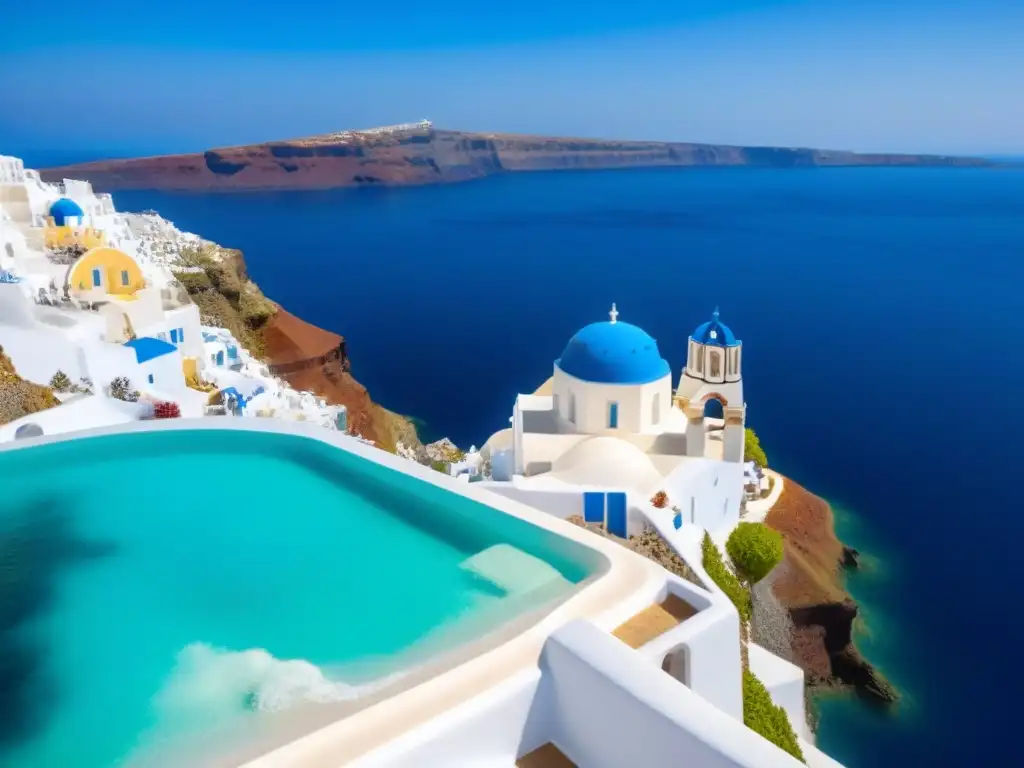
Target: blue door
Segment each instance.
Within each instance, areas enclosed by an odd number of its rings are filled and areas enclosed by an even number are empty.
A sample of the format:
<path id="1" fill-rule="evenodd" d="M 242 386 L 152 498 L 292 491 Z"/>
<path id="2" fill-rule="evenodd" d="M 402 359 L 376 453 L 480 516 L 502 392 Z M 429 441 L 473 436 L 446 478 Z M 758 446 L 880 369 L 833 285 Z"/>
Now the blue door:
<path id="1" fill-rule="evenodd" d="M 598 492 L 584 492 L 584 518 L 587 523 L 594 523 L 603 524 L 605 520 L 604 510 L 605 504 L 605 494 Z"/>
<path id="2" fill-rule="evenodd" d="M 101 270 L 97 268 L 92 270 L 92 279 L 94 287 L 101 287 Z"/>
<path id="3" fill-rule="evenodd" d="M 622 492 L 607 493 L 607 529 L 609 533 L 623 538 L 627 538 L 627 507 L 626 494 Z"/>
<path id="4" fill-rule="evenodd" d="M 216 357 L 216 366 L 224 366 L 224 351 L 218 351 Z"/>
<path id="5" fill-rule="evenodd" d="M 609 405 L 608 428 L 615 429 L 618 425 L 618 402 L 612 402 Z"/>

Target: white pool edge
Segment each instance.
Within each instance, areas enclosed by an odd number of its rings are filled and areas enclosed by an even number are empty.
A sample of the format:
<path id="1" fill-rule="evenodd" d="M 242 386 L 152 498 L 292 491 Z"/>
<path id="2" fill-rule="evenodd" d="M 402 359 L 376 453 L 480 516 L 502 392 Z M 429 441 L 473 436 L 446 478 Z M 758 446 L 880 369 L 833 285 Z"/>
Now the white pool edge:
<path id="1" fill-rule="evenodd" d="M 317 440 L 385 467 L 442 488 L 553 533 L 601 555 L 607 566 L 574 594 L 528 628 L 501 642 L 501 631 L 496 632 L 498 645 L 468 657 L 452 668 L 290 742 L 243 764 L 247 768 L 276 768 L 284 765 L 314 768 L 344 765 L 536 664 L 549 634 L 574 619 L 583 618 L 609 632 L 651 603 L 665 587 L 667 573 L 657 565 L 615 543 L 541 511 L 470 484 L 462 483 L 433 469 L 377 449 L 347 435 L 310 424 L 266 419 L 223 418 L 140 421 L 0 444 L 0 453 L 85 438 L 162 431 L 232 430 L 295 436 Z"/>

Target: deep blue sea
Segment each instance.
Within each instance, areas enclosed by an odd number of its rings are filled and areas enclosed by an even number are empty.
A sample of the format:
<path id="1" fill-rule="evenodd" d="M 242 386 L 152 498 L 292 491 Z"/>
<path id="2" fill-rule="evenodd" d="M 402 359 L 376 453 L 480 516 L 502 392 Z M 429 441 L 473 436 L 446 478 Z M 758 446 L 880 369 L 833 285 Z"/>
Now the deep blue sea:
<path id="1" fill-rule="evenodd" d="M 516 392 L 530 392 L 546 378 L 570 335 L 617 304 L 621 317 L 650 331 L 677 372 L 684 362 L 687 335 L 717 307 L 742 341 L 749 423 L 758 430 L 772 465 L 830 500 L 837 508 L 841 536 L 870 555 L 866 570 L 850 580 L 868 621 L 859 646 L 905 694 L 896 714 L 882 716 L 847 698 L 823 702 L 820 744 L 852 768 L 1018 765 L 1019 641 L 1024 625 L 1015 600 L 1022 529 L 1021 455 L 1015 448 L 1024 433 L 1024 295 L 1024 170 L 886 169 L 673 169 L 512 175 L 452 186 L 278 194 L 198 195 L 127 193 L 114 195 L 119 210 L 156 209 L 183 228 L 244 251 L 253 277 L 270 296 L 304 319 L 346 335 L 356 375 L 382 404 L 425 421 L 427 438 L 446 434 L 465 448 L 507 424 Z"/>

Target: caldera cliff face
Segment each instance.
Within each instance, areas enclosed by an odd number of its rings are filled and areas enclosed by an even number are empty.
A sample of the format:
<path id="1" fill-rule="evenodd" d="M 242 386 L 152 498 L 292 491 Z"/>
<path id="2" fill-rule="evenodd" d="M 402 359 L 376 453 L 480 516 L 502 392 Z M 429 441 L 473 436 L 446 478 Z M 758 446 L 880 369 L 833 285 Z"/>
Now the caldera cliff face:
<path id="1" fill-rule="evenodd" d="M 306 138 L 208 150 L 201 153 L 100 161 L 49 169 L 41 172 L 47 182 L 71 178 L 89 180 L 99 192 L 133 189 L 194 190 L 307 190 L 359 186 L 397 186 L 462 181 L 504 172 L 574 169 L 710 166 L 806 167 L 821 166 L 977 166 L 990 164 L 980 159 L 906 154 L 858 154 L 853 152 L 794 148 L 750 147 L 674 142 L 647 142 L 559 138 L 492 133 L 475 133 L 417 127 L 387 132 L 341 132 Z"/>

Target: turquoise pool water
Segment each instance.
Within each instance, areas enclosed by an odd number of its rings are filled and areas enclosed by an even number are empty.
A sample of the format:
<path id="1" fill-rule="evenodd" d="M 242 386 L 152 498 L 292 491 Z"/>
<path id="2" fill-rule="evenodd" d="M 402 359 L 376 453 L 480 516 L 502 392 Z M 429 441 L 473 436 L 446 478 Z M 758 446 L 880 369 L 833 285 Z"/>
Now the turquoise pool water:
<path id="1" fill-rule="evenodd" d="M 190 430 L 98 437 L 0 453 L 0 475 L 4 486 L 0 525 L 0 766 L 90 767 L 176 763 L 168 755 L 212 755 L 297 708 L 349 701 L 433 650 L 448 649 L 527 610 L 561 598 L 600 567 L 589 550 L 465 498 L 308 438 L 227 430 Z M 533 557 L 542 587 L 524 590 L 465 568 L 467 558 L 510 546 Z"/>

